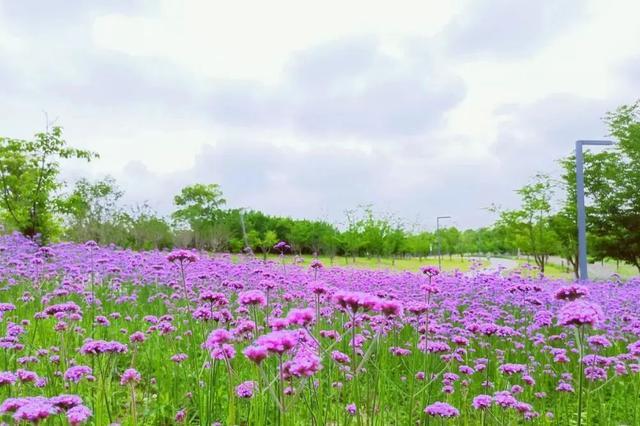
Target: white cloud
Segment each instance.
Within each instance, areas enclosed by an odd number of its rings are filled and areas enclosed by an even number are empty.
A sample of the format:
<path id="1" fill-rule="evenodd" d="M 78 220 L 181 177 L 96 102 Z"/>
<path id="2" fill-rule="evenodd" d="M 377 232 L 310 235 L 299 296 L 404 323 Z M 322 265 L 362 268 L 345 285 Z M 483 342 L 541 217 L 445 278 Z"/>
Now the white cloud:
<path id="1" fill-rule="evenodd" d="M 69 164 L 65 176 L 113 174 L 120 180 L 130 202 L 148 200 L 163 213 L 170 211 L 172 196 L 184 185 L 199 181 L 220 183 L 231 205 L 260 208 L 271 213 L 339 219 L 346 208 L 367 202 L 408 219 L 419 217 L 428 226 L 436 214 L 452 214 L 460 227 L 489 223 L 492 216 L 482 209 L 493 202 L 514 205 L 513 191 L 537 171 L 554 169 L 554 160 L 569 151 L 576 137 L 601 137 L 604 130 L 599 119 L 606 111 L 637 96 L 640 28 L 635 21 L 640 13 L 640 2 L 618 0 L 515 2 L 501 0 L 433 1 L 326 1 L 227 2 L 198 0 L 151 2 L 50 2 L 38 9 L 33 1 L 0 2 L 0 128 L 4 136 L 28 137 L 43 127 L 43 109 L 64 125 L 69 143 L 100 152 L 103 157 L 90 165 Z"/>
<path id="2" fill-rule="evenodd" d="M 211 78 L 254 79 L 266 82 L 278 81 L 290 55 L 312 45 L 347 37 L 376 34 L 392 43 L 395 37 L 411 35 L 429 36 L 435 34 L 442 29 L 450 17 L 461 5 L 461 1 L 443 2 L 432 0 L 407 0 L 395 2 L 391 8 L 388 2 L 359 0 L 346 2 L 335 0 L 321 2 L 289 0 L 262 2 L 242 0 L 233 2 L 202 0 L 170 0 L 162 2 L 160 10 L 150 16 L 132 16 L 121 14 L 109 14 L 94 20 L 93 39 L 98 47 L 111 49 L 137 56 L 153 56 L 166 58 L 191 70 Z"/>

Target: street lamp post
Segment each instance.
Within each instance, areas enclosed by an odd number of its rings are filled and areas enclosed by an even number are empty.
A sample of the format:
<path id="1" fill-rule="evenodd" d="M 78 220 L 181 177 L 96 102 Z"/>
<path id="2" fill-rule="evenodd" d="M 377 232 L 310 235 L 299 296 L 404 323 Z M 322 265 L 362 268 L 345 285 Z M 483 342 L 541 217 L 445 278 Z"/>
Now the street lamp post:
<path id="1" fill-rule="evenodd" d="M 441 271 L 442 268 L 441 263 L 441 241 L 440 232 L 439 234 L 440 227 L 439 222 L 440 224 L 440 219 L 449 219 L 452 217 L 450 216 L 438 216 L 436 222 L 437 223 L 436 230 L 437 239 L 438 247 L 438 266 Z"/>
<path id="2" fill-rule="evenodd" d="M 588 280 L 587 248 L 586 247 L 586 219 L 584 193 L 584 165 L 583 146 L 587 145 L 604 146 L 613 145 L 614 142 L 606 140 L 579 140 L 575 142 L 576 170 L 576 188 L 577 208 L 578 242 L 578 252 L 579 278 L 582 282 Z"/>

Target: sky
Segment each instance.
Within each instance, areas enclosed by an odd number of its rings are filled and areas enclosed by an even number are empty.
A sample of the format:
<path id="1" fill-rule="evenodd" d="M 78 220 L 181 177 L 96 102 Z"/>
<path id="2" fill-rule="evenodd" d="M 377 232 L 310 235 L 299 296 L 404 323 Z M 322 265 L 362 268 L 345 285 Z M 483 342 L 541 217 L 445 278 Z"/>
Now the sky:
<path id="1" fill-rule="evenodd" d="M 517 190 L 538 172 L 557 173 L 557 159 L 570 154 L 575 139 L 604 138 L 608 132 L 601 119 L 606 112 L 640 98 L 640 3 L 636 0 L 467 0 L 326 1 L 109 0 L 0 0 L 0 135 L 26 139 L 45 128 L 46 118 L 63 128 L 69 145 L 99 152 L 101 158 L 89 164 L 74 162 L 64 164 L 63 179 L 70 184 L 82 176 L 95 180 L 111 174 L 125 192 L 125 204 L 147 203 L 162 215 L 171 213 L 173 196 L 183 187 L 194 183 L 219 183 L 230 207 L 249 207 L 271 214 L 343 222 L 344 210 L 371 203 L 376 211 L 402 217 L 407 226 L 433 230 L 436 215 L 452 216 L 450 223 L 462 228 L 489 225 L 496 217 L 485 208 L 495 204 L 508 208 L 518 206 Z"/>

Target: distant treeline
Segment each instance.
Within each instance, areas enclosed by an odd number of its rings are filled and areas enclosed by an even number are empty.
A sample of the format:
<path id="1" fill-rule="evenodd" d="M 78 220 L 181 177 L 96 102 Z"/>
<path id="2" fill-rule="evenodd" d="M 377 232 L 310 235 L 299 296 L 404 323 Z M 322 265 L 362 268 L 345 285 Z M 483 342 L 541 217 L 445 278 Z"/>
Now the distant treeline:
<path id="1" fill-rule="evenodd" d="M 498 220 L 491 226 L 478 229 L 460 230 L 450 225 L 435 232 L 422 230 L 392 215 L 375 212 L 372 206 L 360 206 L 345 212 L 344 221 L 338 225 L 323 220 L 295 219 L 270 215 L 256 210 L 227 208 L 221 189 L 217 184 L 195 184 L 184 188 L 174 198 L 175 211 L 168 217 L 161 217 L 145 204 L 127 208 L 120 203 L 123 194 L 112 177 L 93 182 L 82 178 L 69 188 L 59 181 L 60 160 L 72 158 L 92 161 L 98 154 L 69 147 L 63 138 L 60 126 L 35 135 L 33 141 L 0 137 L 0 215 L 7 231 L 16 230 L 43 243 L 60 240 L 89 241 L 135 249 L 169 248 L 175 246 L 189 246 L 211 251 L 252 252 L 266 257 L 278 241 L 288 241 L 292 253 L 353 257 L 359 256 L 396 258 L 405 256 L 424 257 L 440 251 L 445 255 L 490 254 L 525 254 L 532 257 L 543 272 L 551 255 L 563 257 L 578 275 L 575 176 L 575 157 L 571 155 L 559 161 L 563 172 L 560 179 L 555 180 L 544 174 L 537 174 L 529 184 L 517 191 L 521 199 L 520 208 L 511 210 L 492 207 Z M 606 114 L 604 119 L 612 136 L 619 143 L 613 148 L 596 154 L 585 152 L 585 187 L 587 198 L 589 255 L 593 260 L 614 259 L 640 267 L 640 101 Z"/>

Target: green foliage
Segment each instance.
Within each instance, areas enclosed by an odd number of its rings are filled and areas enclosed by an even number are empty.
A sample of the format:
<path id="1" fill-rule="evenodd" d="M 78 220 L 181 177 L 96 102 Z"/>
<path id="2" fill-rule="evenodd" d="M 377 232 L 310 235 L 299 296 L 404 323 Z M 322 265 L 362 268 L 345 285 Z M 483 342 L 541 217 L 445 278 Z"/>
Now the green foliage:
<path id="1" fill-rule="evenodd" d="M 174 197 L 174 204 L 179 208 L 173 212 L 172 217 L 178 226 L 188 226 L 193 233 L 193 242 L 196 247 L 214 250 L 218 250 L 226 246 L 231 235 L 229 228 L 222 221 L 224 213 L 222 206 L 227 202 L 222 196 L 221 188 L 216 184 L 195 184 L 183 188 L 179 194 Z"/>
<path id="2" fill-rule="evenodd" d="M 56 192 L 63 186 L 58 180 L 61 159 L 82 159 L 88 161 L 98 156 L 91 152 L 69 147 L 62 136 L 62 127 L 56 126 L 51 131 L 36 133 L 34 140 L 24 140 L 0 137 L 0 207 L 3 221 L 13 228 L 32 238 L 39 234 L 42 242 L 46 242 L 58 232 L 59 226 L 54 210 L 57 200 Z"/>
<path id="3" fill-rule="evenodd" d="M 594 203 L 588 208 L 589 228 L 592 238 L 592 254 L 597 259 L 612 258 L 622 260 L 633 265 L 640 271 L 640 105 L 640 101 L 630 105 L 622 106 L 615 111 L 606 115 L 605 120 L 609 127 L 611 133 L 619 142 L 615 150 L 585 156 L 585 190 Z"/>
<path id="4" fill-rule="evenodd" d="M 102 244 L 113 243 L 123 247 L 140 248 L 164 248 L 174 244 L 216 251 L 240 252 L 247 246 L 266 259 L 278 241 L 288 241 L 294 254 L 327 256 L 333 264 L 333 258 L 340 255 L 355 262 L 361 256 L 381 263 L 383 257 L 392 260 L 415 257 L 420 260 L 435 253 L 440 244 L 443 254 L 463 256 L 467 254 L 505 255 L 522 253 L 532 257 L 543 272 L 551 255 L 560 256 L 578 273 L 575 177 L 575 156 L 561 159 L 562 178 L 556 183 L 547 175 L 540 174 L 530 183 L 517 191 L 521 199 L 520 208 L 504 211 L 493 208 L 500 216 L 491 227 L 462 230 L 452 227 L 440 229 L 437 233 L 407 228 L 397 217 L 374 212 L 372 206 L 361 206 L 345 212 L 345 220 L 340 228 L 326 221 L 273 216 L 254 210 L 228 209 L 220 187 L 216 184 L 196 184 L 185 187 L 174 198 L 176 209 L 171 216 L 173 227 L 145 205 L 132 209 L 119 205 L 123 193 L 110 177 L 97 181 L 79 180 L 70 193 L 62 195 L 63 185 L 57 180 L 61 159 L 73 158 L 91 160 L 96 154 L 66 146 L 60 127 L 54 127 L 50 132 L 38 133 L 32 142 L 0 137 L 0 218 L 10 230 L 18 230 L 31 237 L 41 233 L 45 241 L 60 235 L 75 241 L 94 240 Z M 640 101 L 620 108 L 604 117 L 612 136 L 620 142 L 615 149 L 595 154 L 585 151 L 585 179 L 589 252 L 591 259 L 624 261 L 640 270 L 640 125 Z M 563 195 L 556 200 L 555 193 Z"/>
<path id="5" fill-rule="evenodd" d="M 66 218 L 65 237 L 73 241 L 82 241 L 93 240 L 99 243 L 114 242 L 113 233 L 120 214 L 118 203 L 123 194 L 112 177 L 106 177 L 101 180 L 93 183 L 83 178 L 76 182 L 73 191 L 68 195 L 60 198 L 57 203 L 57 208 Z"/>
<path id="6" fill-rule="evenodd" d="M 550 255 L 558 252 L 559 245 L 557 236 L 551 227 L 552 213 L 552 201 L 554 190 L 551 180 L 547 175 L 538 174 L 532 182 L 517 191 L 521 198 L 521 209 L 501 211 L 498 225 L 511 235 L 517 247 L 532 256 L 542 273 Z"/>

